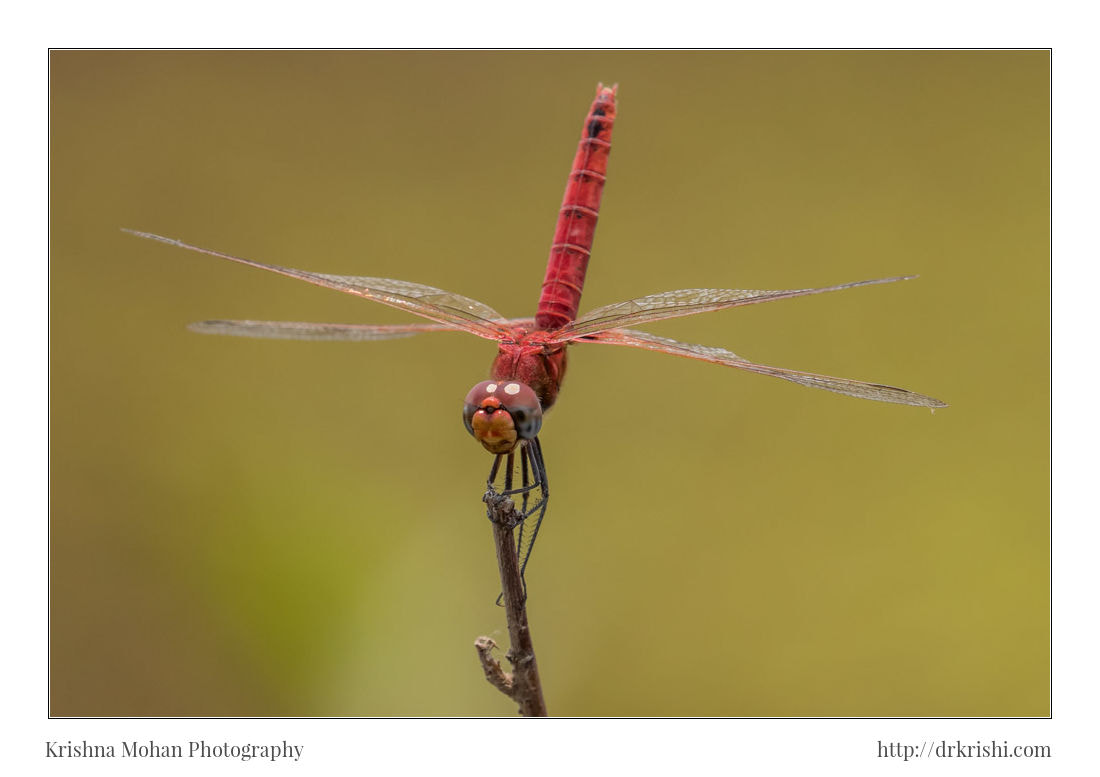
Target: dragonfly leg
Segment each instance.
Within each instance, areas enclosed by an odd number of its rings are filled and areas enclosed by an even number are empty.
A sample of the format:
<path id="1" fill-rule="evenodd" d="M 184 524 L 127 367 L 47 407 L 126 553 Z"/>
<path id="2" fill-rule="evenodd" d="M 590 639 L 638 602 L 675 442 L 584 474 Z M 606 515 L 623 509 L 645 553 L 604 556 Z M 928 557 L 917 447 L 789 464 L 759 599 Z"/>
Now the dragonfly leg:
<path id="1" fill-rule="evenodd" d="M 513 496 L 518 494 L 523 496 L 523 512 L 525 517 L 530 514 L 526 506 L 532 491 L 543 488 L 545 479 L 545 474 L 541 467 L 541 450 L 538 446 L 538 440 L 537 438 L 525 441 L 520 449 L 521 486 L 513 488 L 512 480 L 506 477 L 505 482 L 505 490 L 499 493 L 505 496 Z M 536 448 L 539 452 L 539 464 L 535 463 Z M 514 471 L 514 461 L 509 461 L 512 466 Z"/>
<path id="2" fill-rule="evenodd" d="M 533 479 L 532 487 L 538 487 L 541 492 L 539 501 L 528 511 L 524 511 L 524 522 L 521 527 L 521 536 L 519 548 L 521 552 L 520 565 L 520 573 L 525 585 L 525 570 L 547 509 L 549 498 L 548 480 L 539 440 L 536 436 L 524 447 L 524 452 L 530 460 Z M 534 523 L 530 525 L 528 519 L 533 519 Z M 524 474 L 526 479 L 526 468 Z"/>
<path id="3" fill-rule="evenodd" d="M 498 454 L 494 457 L 494 461 L 488 479 L 488 489 L 493 492 L 493 483 L 495 482 L 497 475 L 503 456 L 503 454 Z"/>
<path id="4" fill-rule="evenodd" d="M 521 512 L 526 516 L 527 512 L 527 507 L 531 491 L 529 485 L 530 481 L 528 469 L 528 451 L 525 444 L 520 452 L 521 468 L 522 498 Z"/>
<path id="5" fill-rule="evenodd" d="M 526 582 L 523 573 L 525 562 L 524 552 L 529 543 L 525 545 L 525 539 L 529 539 L 530 535 L 526 519 L 530 515 L 527 511 L 532 489 L 534 485 L 531 481 L 531 474 L 529 470 L 529 456 L 528 445 L 524 444 L 520 451 L 521 477 L 521 489 L 522 499 L 520 511 L 523 519 L 517 528 L 516 537 L 517 554 L 520 561 L 520 576 L 523 589 L 523 600 L 526 601 L 527 595 Z"/>
<path id="6" fill-rule="evenodd" d="M 486 500 L 519 495 L 523 496 L 520 513 L 524 517 L 529 516 L 538 505 L 531 509 L 527 508 L 531 492 L 543 488 L 544 474 L 540 476 L 531 459 L 532 454 L 525 447 L 520 449 L 520 486 L 514 487 L 516 471 L 514 453 L 500 454 L 496 456 L 487 481 Z M 498 491 L 495 484 L 500 475 L 501 461 L 506 461 L 504 469 L 503 489 Z"/>
<path id="7" fill-rule="evenodd" d="M 497 454 L 489 475 L 486 492 L 482 499 L 487 505 L 487 516 L 490 522 L 499 523 L 511 529 L 520 524 L 525 516 L 516 510 L 510 497 L 518 492 L 512 488 L 514 471 L 514 453 L 510 452 L 506 454 Z M 502 462 L 504 466 L 503 491 L 497 491 L 495 484 Z"/>
<path id="8" fill-rule="evenodd" d="M 526 583 L 524 575 L 527 564 L 548 505 L 548 484 L 540 443 L 536 437 L 523 443 L 519 450 L 519 465 L 517 473 L 515 453 L 499 454 L 494 462 L 484 500 L 488 506 L 488 520 L 516 530 L 515 537 L 517 555 L 526 599 Z M 505 469 L 502 480 L 503 490 L 497 492 L 496 485 L 502 463 Z M 520 496 L 519 508 L 511 499 Z M 518 473 L 519 484 L 514 482 Z M 498 596 L 498 605 L 502 602 Z"/>

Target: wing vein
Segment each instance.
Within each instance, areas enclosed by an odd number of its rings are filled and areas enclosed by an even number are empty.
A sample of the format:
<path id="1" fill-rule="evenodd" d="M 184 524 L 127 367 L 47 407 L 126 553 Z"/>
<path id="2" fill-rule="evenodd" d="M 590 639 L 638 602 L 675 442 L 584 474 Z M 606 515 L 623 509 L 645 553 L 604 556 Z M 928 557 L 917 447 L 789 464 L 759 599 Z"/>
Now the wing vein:
<path id="1" fill-rule="evenodd" d="M 917 276 L 899 276 L 890 278 L 859 281 L 817 288 L 788 290 L 700 289 L 683 289 L 663 292 L 605 306 L 592 310 L 554 333 L 554 342 L 564 342 L 603 331 L 733 307 L 791 298 L 909 279 Z"/>
<path id="2" fill-rule="evenodd" d="M 934 408 L 947 407 L 946 403 L 934 398 L 897 387 L 768 366 L 751 362 L 723 348 L 684 343 L 635 330 L 615 329 L 589 336 L 579 341 L 640 348 L 727 366 L 755 373 L 779 378 L 801 385 L 859 398 L 893 403 Z"/>
<path id="3" fill-rule="evenodd" d="M 246 265 L 364 298 L 406 311 L 441 324 L 448 324 L 486 339 L 498 340 L 508 331 L 495 322 L 504 318 L 489 306 L 467 297 L 418 283 L 390 279 L 360 276 L 347 276 L 318 273 L 259 262 L 192 245 L 182 241 L 150 233 L 124 229 L 124 231 L 137 236 Z"/>

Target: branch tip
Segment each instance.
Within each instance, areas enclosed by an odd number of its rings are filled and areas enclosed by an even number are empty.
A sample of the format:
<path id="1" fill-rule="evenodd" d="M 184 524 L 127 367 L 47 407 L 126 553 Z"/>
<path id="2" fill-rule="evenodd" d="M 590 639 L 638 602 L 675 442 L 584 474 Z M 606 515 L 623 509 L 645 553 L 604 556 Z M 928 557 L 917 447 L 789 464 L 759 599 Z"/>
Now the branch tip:
<path id="1" fill-rule="evenodd" d="M 495 687 L 510 698 L 514 698 L 514 681 L 512 675 L 503 671 L 499 661 L 491 653 L 498 647 L 492 639 L 486 636 L 482 636 L 475 640 L 475 647 L 487 680 Z"/>

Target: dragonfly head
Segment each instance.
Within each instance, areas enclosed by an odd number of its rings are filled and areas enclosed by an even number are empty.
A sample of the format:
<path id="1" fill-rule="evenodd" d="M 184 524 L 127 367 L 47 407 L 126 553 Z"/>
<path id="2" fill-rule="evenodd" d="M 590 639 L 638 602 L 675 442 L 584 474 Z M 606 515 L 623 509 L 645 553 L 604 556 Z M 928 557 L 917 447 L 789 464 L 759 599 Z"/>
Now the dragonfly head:
<path id="1" fill-rule="evenodd" d="M 540 430 L 542 421 L 542 408 L 534 391 L 527 385 L 513 381 L 500 381 L 488 380 L 475 385 L 465 398 L 463 418 L 467 430 L 491 453 L 500 454 L 511 452 L 522 440 L 534 439 Z"/>

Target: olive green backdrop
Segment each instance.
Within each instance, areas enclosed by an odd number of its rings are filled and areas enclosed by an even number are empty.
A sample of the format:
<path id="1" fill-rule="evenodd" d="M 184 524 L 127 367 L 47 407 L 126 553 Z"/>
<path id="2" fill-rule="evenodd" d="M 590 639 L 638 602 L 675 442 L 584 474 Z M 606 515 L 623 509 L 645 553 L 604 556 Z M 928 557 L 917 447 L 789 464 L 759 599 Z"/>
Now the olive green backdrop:
<path id="1" fill-rule="evenodd" d="M 621 84 L 613 155 L 582 309 L 681 287 L 794 288 L 915 272 L 919 280 L 652 324 L 652 332 L 725 348 L 762 363 L 898 385 L 949 401 L 940 412 L 861 401 L 702 363 L 628 349 L 574 346 L 565 387 L 542 432 L 554 496 L 529 572 L 531 620 L 549 707 L 557 715 L 1046 715 L 1049 711 L 1049 467 L 1048 56 L 1045 52 L 933 53 L 54 52 L 51 56 L 51 557 L 50 710 L 55 715 L 511 715 L 514 706 L 484 681 L 472 644 L 484 632 L 507 644 L 491 540 L 480 497 L 490 458 L 461 428 L 460 403 L 469 387 L 486 376 L 495 346 L 460 332 L 360 345 L 203 337 L 184 329 L 194 319 L 239 318 L 391 323 L 411 320 L 393 309 L 120 233 L 120 226 L 152 231 L 263 261 L 314 270 L 415 280 L 476 297 L 511 316 L 532 315 L 566 175 L 597 80 Z"/>

